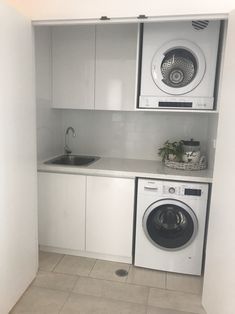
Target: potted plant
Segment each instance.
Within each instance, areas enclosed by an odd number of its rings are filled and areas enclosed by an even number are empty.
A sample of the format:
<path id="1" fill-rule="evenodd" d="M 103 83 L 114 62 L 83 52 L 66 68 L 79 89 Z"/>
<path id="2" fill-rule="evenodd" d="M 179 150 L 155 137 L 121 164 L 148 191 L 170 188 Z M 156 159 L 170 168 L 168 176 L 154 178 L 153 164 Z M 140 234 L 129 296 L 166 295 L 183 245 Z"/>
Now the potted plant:
<path id="1" fill-rule="evenodd" d="M 183 149 L 183 141 L 168 142 L 170 141 L 168 139 L 160 149 L 159 149 L 158 153 L 161 157 L 163 162 L 164 161 L 167 160 L 178 161 L 182 161 Z"/>

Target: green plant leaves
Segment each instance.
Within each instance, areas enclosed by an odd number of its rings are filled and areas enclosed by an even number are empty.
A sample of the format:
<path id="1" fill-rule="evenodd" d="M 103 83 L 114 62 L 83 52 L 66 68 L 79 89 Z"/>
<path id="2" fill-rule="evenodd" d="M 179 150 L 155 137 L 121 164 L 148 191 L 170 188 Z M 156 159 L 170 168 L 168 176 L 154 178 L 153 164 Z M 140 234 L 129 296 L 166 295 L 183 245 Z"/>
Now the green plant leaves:
<path id="1" fill-rule="evenodd" d="M 169 159 L 169 155 L 174 155 L 176 161 L 180 161 L 182 160 L 183 150 L 183 141 L 177 141 L 171 142 L 168 140 L 164 143 L 163 147 L 159 148 L 158 153 L 161 157 L 163 162 L 164 161 L 167 159 Z"/>

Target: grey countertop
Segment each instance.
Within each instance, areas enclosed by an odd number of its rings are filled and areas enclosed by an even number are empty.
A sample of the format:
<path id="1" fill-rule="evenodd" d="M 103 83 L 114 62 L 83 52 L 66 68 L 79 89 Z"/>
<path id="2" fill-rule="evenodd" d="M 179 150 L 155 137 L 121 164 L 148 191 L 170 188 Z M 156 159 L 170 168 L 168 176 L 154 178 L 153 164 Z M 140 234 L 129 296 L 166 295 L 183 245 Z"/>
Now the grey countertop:
<path id="1" fill-rule="evenodd" d="M 145 160 L 133 159 L 113 158 L 101 157 L 99 160 L 87 166 L 71 166 L 44 164 L 44 161 L 38 163 L 38 171 L 42 172 L 65 173 L 104 176 L 130 178 L 143 177 L 157 179 L 170 180 L 211 183 L 213 178 L 213 174 L 212 170 L 208 169 L 199 171 L 189 171 L 177 170 L 166 167 L 163 163 L 159 161 Z"/>

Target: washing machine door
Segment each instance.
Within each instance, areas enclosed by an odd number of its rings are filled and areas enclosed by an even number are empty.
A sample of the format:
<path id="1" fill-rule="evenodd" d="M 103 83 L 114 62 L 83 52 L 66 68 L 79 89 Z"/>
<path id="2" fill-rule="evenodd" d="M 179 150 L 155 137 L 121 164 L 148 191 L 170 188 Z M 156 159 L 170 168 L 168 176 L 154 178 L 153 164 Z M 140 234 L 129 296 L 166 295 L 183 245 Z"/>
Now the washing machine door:
<path id="1" fill-rule="evenodd" d="M 167 250 L 179 250 L 186 247 L 193 241 L 196 236 L 198 229 L 198 221 L 196 216 L 192 209 L 187 205 L 180 201 L 172 199 L 163 199 L 165 200 L 160 200 L 152 204 L 145 212 L 143 218 L 143 227 L 145 234 L 152 244 L 162 249 Z"/>
<path id="2" fill-rule="evenodd" d="M 204 55 L 200 48 L 192 42 L 185 40 L 176 40 L 168 42 L 161 47 L 155 54 L 152 61 L 152 77 L 155 84 L 163 91 L 168 94 L 173 95 L 179 95 L 186 94 L 195 89 L 202 80 L 206 69 L 206 64 Z"/>

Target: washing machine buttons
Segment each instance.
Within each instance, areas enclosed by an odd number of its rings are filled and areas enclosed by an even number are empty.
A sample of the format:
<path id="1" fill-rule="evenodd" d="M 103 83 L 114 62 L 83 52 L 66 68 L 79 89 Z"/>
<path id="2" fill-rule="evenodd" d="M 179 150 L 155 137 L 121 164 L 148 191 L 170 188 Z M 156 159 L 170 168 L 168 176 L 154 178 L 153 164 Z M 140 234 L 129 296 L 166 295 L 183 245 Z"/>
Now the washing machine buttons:
<path id="1" fill-rule="evenodd" d="M 170 194 L 174 194 L 176 191 L 174 187 L 170 187 L 168 190 L 168 191 Z"/>

